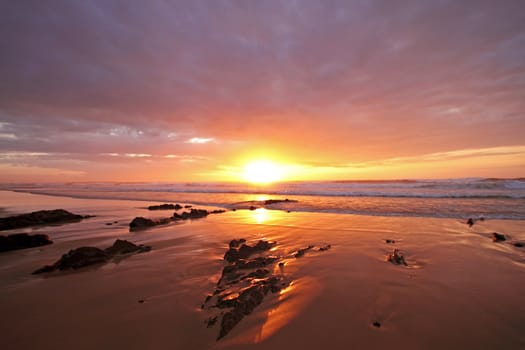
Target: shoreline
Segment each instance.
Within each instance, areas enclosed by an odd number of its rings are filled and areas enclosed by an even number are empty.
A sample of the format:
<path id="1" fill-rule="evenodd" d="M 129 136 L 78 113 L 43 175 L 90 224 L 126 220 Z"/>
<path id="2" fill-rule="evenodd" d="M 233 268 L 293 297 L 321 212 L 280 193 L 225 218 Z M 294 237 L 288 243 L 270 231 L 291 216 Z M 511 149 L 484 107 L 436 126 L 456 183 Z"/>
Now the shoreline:
<path id="1" fill-rule="evenodd" d="M 90 195 L 86 193 L 63 193 L 38 190 L 0 189 L 0 191 L 18 193 L 85 200 L 127 201 L 165 203 L 185 203 L 195 205 L 229 210 L 238 209 L 249 209 L 249 203 L 254 202 L 275 199 L 283 200 L 288 199 L 300 205 L 305 204 L 304 199 L 308 202 L 309 196 L 299 196 L 295 195 L 283 196 L 273 196 L 269 194 L 254 195 L 237 193 L 232 195 L 245 198 L 245 201 L 217 203 L 217 201 L 203 200 L 207 197 L 213 197 L 220 194 L 214 193 L 191 193 L 147 191 L 138 191 L 131 195 L 123 191 L 101 191 L 111 196 L 97 195 Z M 283 207 L 279 204 L 264 207 L 268 210 L 279 210 L 310 213 L 348 215 L 355 215 L 379 217 L 402 217 L 425 218 L 440 218 L 462 220 L 467 220 L 468 218 L 481 216 L 488 220 L 499 220 L 520 221 L 525 219 L 520 216 L 512 217 L 493 215 L 486 210 L 469 212 L 462 215 L 439 214 L 435 212 L 431 214 L 408 212 L 393 213 L 379 212 L 365 212 L 357 210 L 330 208 L 305 209 L 305 207 L 294 207 L 287 203 Z M 426 202 L 441 201 L 447 203 L 452 201 L 446 198 L 408 198 L 408 200 L 415 200 L 419 202 Z M 359 202 L 368 198 L 368 197 L 347 197 L 350 201 Z M 468 200 L 479 201 L 487 201 L 476 198 Z M 525 201 L 521 201 L 518 205 L 524 207 Z M 377 201 L 381 197 L 369 197 Z M 224 201 L 228 196 L 220 198 Z M 198 200 L 193 197 L 203 197 Z M 498 202 L 496 198 L 490 201 Z M 386 197 L 387 201 L 393 199 Z"/>

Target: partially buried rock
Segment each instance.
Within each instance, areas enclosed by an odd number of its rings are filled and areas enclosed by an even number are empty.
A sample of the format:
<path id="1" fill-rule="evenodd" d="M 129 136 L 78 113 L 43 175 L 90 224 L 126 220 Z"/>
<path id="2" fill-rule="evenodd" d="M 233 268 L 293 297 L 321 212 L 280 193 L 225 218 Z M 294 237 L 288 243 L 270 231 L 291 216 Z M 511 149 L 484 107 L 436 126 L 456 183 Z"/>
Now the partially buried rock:
<path id="1" fill-rule="evenodd" d="M 294 255 L 295 258 L 299 258 L 303 257 L 305 253 L 315 247 L 313 245 L 309 245 L 307 248 L 303 248 L 298 250 Z M 328 248 L 324 249 L 327 250 Z"/>
<path id="2" fill-rule="evenodd" d="M 7 230 L 41 225 L 58 224 L 79 221 L 83 219 L 91 217 L 92 216 L 84 216 L 71 213 L 63 209 L 57 209 L 53 210 L 44 210 L 13 216 L 2 218 L 0 218 L 0 230 Z"/>
<path id="3" fill-rule="evenodd" d="M 271 242 L 260 240 L 255 246 L 251 246 L 244 244 L 245 240 L 243 239 L 238 241 L 234 240 L 230 242 L 230 249 L 226 252 L 223 259 L 231 263 L 236 261 L 240 259 L 245 259 L 254 254 L 263 252 L 268 250 L 275 246 L 276 242 Z M 239 249 L 235 248 L 240 245 L 238 244 L 242 244 Z"/>
<path id="4" fill-rule="evenodd" d="M 123 240 L 116 240 L 112 246 L 104 250 L 94 247 L 82 247 L 71 250 L 65 254 L 57 261 L 51 265 L 47 265 L 33 272 L 33 274 L 37 274 L 59 270 L 77 269 L 93 265 L 107 262 L 112 258 L 118 255 L 134 253 L 140 253 L 149 251 L 152 247 L 140 245 L 137 246 L 130 242 Z"/>
<path id="5" fill-rule="evenodd" d="M 151 246 L 145 246 L 141 244 L 140 245 L 136 245 L 126 240 L 117 239 L 111 247 L 104 249 L 105 253 L 111 255 L 111 256 L 116 255 L 120 255 L 134 253 L 138 253 L 147 252 L 151 250 Z"/>
<path id="6" fill-rule="evenodd" d="M 74 249 L 65 254 L 56 262 L 52 265 L 48 265 L 44 267 L 33 272 L 33 274 L 37 274 L 45 272 L 50 272 L 56 270 L 76 269 L 84 267 L 95 264 L 106 262 L 110 256 L 101 249 L 94 247 L 79 247 L 81 248 Z"/>
<path id="7" fill-rule="evenodd" d="M 264 200 L 264 205 L 269 205 L 281 203 L 296 203 L 297 201 L 298 200 L 282 199 L 267 199 L 269 200 Z"/>
<path id="8" fill-rule="evenodd" d="M 514 245 L 514 246 L 519 248 L 524 247 L 524 244 L 520 242 L 516 242 L 512 244 Z"/>
<path id="9" fill-rule="evenodd" d="M 179 204 L 163 204 L 159 205 L 153 205 L 148 207 L 148 210 L 178 210 L 182 208 L 183 207 Z"/>
<path id="10" fill-rule="evenodd" d="M 142 217 L 135 217 L 129 225 L 129 230 L 131 231 L 135 231 L 144 229 L 159 225 L 165 224 L 169 223 L 172 220 L 168 218 L 164 218 L 159 220 L 154 220 Z"/>
<path id="11" fill-rule="evenodd" d="M 398 249 L 394 249 L 391 253 L 387 255 L 386 260 L 391 263 L 397 265 L 401 265 L 408 266 L 408 265 L 405 260 L 403 255 L 402 255 Z"/>
<path id="12" fill-rule="evenodd" d="M 6 236 L 0 236 L 0 252 L 29 248 L 41 246 L 51 244 L 53 243 L 47 235 L 41 234 L 30 235 L 25 233 L 21 233 L 19 234 L 14 234 Z"/>
<path id="13" fill-rule="evenodd" d="M 190 209 L 190 212 L 183 212 L 179 217 L 185 220 L 186 219 L 196 219 L 205 217 L 210 214 L 207 210 L 203 209 L 192 209 L 194 208 Z"/>
<path id="14" fill-rule="evenodd" d="M 505 236 L 502 234 L 495 232 L 492 233 L 492 238 L 493 242 L 501 242 L 506 240 Z"/>

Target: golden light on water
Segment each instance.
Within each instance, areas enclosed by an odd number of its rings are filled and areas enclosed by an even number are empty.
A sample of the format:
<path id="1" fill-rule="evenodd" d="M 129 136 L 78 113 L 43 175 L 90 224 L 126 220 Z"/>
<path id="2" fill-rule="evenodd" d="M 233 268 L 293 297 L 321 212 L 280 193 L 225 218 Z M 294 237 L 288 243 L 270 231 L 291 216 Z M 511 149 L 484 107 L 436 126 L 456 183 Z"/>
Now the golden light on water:
<path id="1" fill-rule="evenodd" d="M 270 215 L 267 209 L 263 208 L 259 208 L 251 212 L 254 220 L 257 224 L 261 224 L 267 221 Z"/>

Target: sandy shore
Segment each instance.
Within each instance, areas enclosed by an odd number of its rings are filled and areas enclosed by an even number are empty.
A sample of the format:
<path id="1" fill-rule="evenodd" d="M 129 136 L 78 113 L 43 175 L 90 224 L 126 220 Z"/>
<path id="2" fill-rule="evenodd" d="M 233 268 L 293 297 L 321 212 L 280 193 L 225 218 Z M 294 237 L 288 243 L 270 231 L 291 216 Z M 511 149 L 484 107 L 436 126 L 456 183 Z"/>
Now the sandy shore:
<path id="1" fill-rule="evenodd" d="M 167 216 L 170 212 L 147 212 L 144 202 L 116 200 L 90 200 L 53 197 L 0 191 L 1 215 L 42 209 L 61 208 L 80 214 L 97 215 L 90 219 L 61 226 L 5 231 L 1 234 L 20 232 L 48 234 L 55 243 L 44 247 L 0 253 L 0 313 L 2 317 L 3 349 L 294 349 L 378 349 L 391 348 L 416 349 L 525 349 L 525 248 L 518 248 L 509 243 L 525 239 L 524 222 L 490 220 L 476 224 L 471 228 L 458 220 L 442 219 L 375 217 L 347 215 L 283 212 L 260 209 L 255 211 L 240 210 L 134 233 L 128 233 L 128 224 L 134 216 Z M 252 314 L 246 317 L 222 340 L 217 341 L 218 325 L 206 329 L 205 320 L 216 311 L 200 308 L 205 297 L 214 290 L 224 264 L 222 259 L 230 239 L 245 238 L 250 243 L 262 239 L 278 241 L 274 253 L 286 256 L 297 249 L 311 245 L 331 244 L 332 248 L 325 252 L 312 252 L 299 259 L 285 258 L 284 274 L 292 280 L 291 286 L 278 293 L 268 295 Z M 31 271 L 53 262 L 70 249 L 85 245 L 104 247 L 111 245 L 116 238 L 153 246 L 151 252 L 132 256 L 121 261 L 73 272 L 33 276 Z M 396 247 L 405 254 L 408 266 L 396 266 L 385 261 L 384 256 Z M 508 242 L 495 243 L 489 238 L 493 231 L 502 232 L 509 238 Z M 386 244 L 384 239 L 394 239 L 396 244 Z"/>

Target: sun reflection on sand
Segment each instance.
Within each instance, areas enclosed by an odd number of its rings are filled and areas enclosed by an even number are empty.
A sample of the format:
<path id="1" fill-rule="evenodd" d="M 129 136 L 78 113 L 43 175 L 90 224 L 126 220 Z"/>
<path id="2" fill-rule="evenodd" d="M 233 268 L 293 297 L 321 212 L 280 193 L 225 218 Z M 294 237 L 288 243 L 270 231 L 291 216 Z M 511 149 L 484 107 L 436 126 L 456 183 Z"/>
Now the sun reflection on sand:
<path id="1" fill-rule="evenodd" d="M 300 314 L 300 313 L 314 298 L 319 292 L 320 288 L 313 278 L 307 277 L 303 277 L 295 280 L 286 288 L 280 291 L 274 307 L 267 313 L 266 320 L 259 332 L 255 337 L 254 342 L 259 343 L 270 337 Z"/>
<path id="2" fill-rule="evenodd" d="M 252 216 L 252 217 L 254 221 L 258 224 L 261 224 L 265 222 L 269 219 L 270 215 L 270 211 L 264 208 L 259 208 L 251 212 Z"/>

